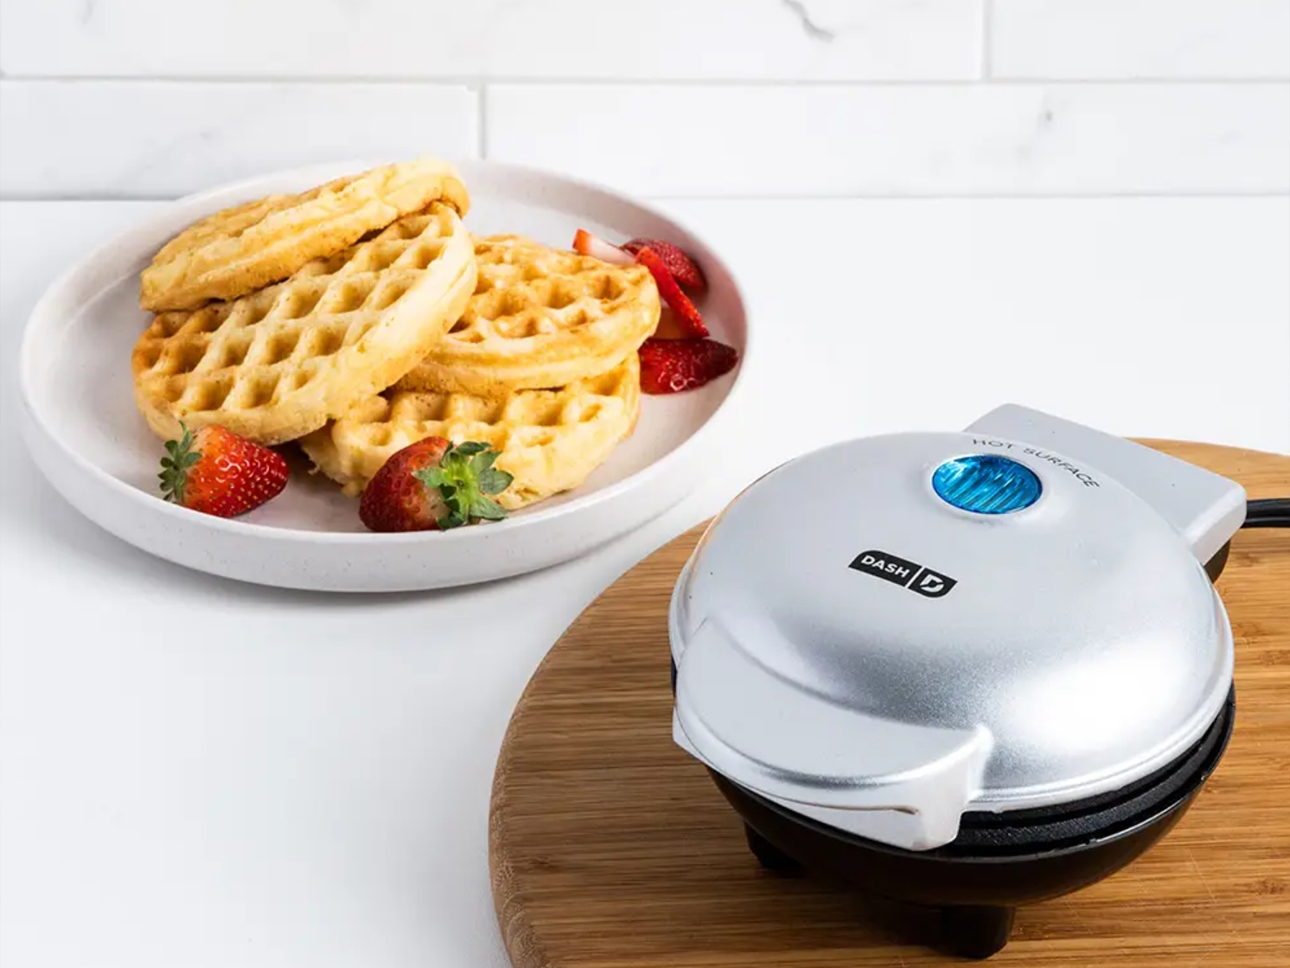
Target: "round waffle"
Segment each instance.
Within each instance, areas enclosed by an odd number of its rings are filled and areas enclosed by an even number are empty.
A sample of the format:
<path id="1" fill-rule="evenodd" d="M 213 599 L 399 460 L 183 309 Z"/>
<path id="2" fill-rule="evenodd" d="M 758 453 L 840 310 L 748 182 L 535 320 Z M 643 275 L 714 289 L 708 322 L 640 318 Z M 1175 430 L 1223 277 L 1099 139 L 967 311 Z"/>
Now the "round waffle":
<path id="1" fill-rule="evenodd" d="M 424 210 L 430 203 L 442 200 L 464 215 L 469 207 L 468 192 L 454 168 L 448 163 L 426 156 L 413 161 L 389 165 L 337 179 L 301 194 L 271 196 L 216 213 L 193 224 L 165 245 L 141 275 L 141 306 L 150 311 L 189 309 L 213 299 L 232 299 L 287 278 L 312 259 L 331 255 L 403 216 Z"/>
<path id="2" fill-rule="evenodd" d="M 346 416 L 300 441 L 302 448 L 324 474 L 343 485 L 347 494 L 357 495 L 393 453 L 427 436 L 442 436 L 455 443 L 481 440 L 500 452 L 495 466 L 515 476 L 511 485 L 495 499 L 511 511 L 580 484 L 634 428 L 640 407 L 639 362 L 634 352 L 612 370 L 556 390 L 520 390 L 499 399 L 459 393 L 391 391 L 361 403 Z"/>
<path id="3" fill-rule="evenodd" d="M 348 411 L 353 404 L 389 387 L 409 370 L 460 315 L 475 285 L 475 265 L 470 238 L 452 206 L 434 203 L 427 212 L 404 217 L 371 238 L 334 255 L 307 263 L 286 281 L 232 301 L 158 315 L 137 342 L 132 357 L 136 403 L 153 430 L 164 437 L 177 437 L 181 419 L 193 428 L 217 423 L 253 441 L 269 445 L 301 437 Z"/>
<path id="4" fill-rule="evenodd" d="M 558 387 L 613 369 L 652 333 L 659 319 L 660 298 L 652 276 L 643 266 L 616 266 L 570 252 L 554 250 L 521 236 L 503 235 L 475 240 L 478 275 L 475 292 L 460 321 L 397 386 L 401 390 L 469 393 L 497 397 L 516 389 Z"/>

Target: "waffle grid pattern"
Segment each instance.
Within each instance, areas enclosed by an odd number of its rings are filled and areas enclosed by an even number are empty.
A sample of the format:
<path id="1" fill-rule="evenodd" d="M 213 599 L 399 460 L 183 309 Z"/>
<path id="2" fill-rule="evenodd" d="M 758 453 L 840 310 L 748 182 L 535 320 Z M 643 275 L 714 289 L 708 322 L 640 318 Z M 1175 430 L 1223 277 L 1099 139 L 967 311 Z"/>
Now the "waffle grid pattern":
<path id="1" fill-rule="evenodd" d="M 657 325 L 661 303 L 649 271 L 639 266 L 615 266 L 574 253 L 552 249 L 521 236 L 507 235 L 476 239 L 475 250 L 478 273 L 475 292 L 460 320 L 399 385 L 401 390 L 459 392 L 496 396 L 518 389 L 562 386 L 612 369 L 643 342 Z"/>
<path id="2" fill-rule="evenodd" d="M 398 450 L 428 436 L 442 436 L 456 443 L 468 440 L 486 442 L 501 453 L 496 466 L 515 475 L 514 483 L 498 500 L 510 510 L 580 484 L 634 428 L 640 407 L 639 364 L 634 353 L 613 370 L 558 389 L 517 391 L 502 398 L 488 398 L 470 394 L 396 391 L 364 402 L 345 417 L 301 442 L 319 469 L 357 495 L 390 455 Z"/>
<path id="3" fill-rule="evenodd" d="M 396 317 L 400 305 L 455 242 L 464 243 L 464 230 L 450 208 L 435 205 L 431 212 L 405 217 L 360 243 L 333 256 L 308 262 L 290 280 L 229 302 L 212 303 L 192 311 L 174 311 L 158 315 L 135 349 L 136 386 L 146 412 L 159 412 L 169 434 L 171 418 L 222 424 L 268 444 L 310 432 L 341 411 L 343 404 L 331 401 L 363 366 L 367 335 Z M 319 407 L 300 399 L 305 409 L 316 410 L 304 419 L 310 426 L 275 429 L 276 424 L 297 422 L 293 399 L 310 393 L 316 391 Z"/>
<path id="4" fill-rule="evenodd" d="M 141 277 L 141 306 L 154 311 L 193 309 L 210 299 L 233 299 L 289 277 L 312 259 L 333 254 L 402 217 L 422 211 L 439 199 L 465 214 L 470 198 L 453 166 L 427 156 L 414 161 L 379 167 L 356 175 L 347 175 L 297 195 L 275 195 L 221 211 L 194 223 L 161 248 Z"/>

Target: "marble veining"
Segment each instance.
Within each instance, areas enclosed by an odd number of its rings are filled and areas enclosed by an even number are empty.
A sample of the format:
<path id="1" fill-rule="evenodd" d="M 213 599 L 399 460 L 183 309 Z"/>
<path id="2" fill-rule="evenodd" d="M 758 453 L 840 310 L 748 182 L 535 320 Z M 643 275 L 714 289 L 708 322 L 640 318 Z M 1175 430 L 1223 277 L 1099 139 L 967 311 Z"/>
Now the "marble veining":
<path id="1" fill-rule="evenodd" d="M 190 6 L 153 0 L 0 0 L 0 97 L 6 137 L 0 140 L 0 197 L 167 196 L 269 168 L 359 154 L 433 151 L 544 164 L 648 195 L 844 197 L 881 195 L 1290 193 L 1290 0 L 652 0 L 648 17 L 631 5 L 591 0 L 481 0 L 467 5 L 445 0 L 234 0 L 206 7 L 196 30 Z"/>
<path id="2" fill-rule="evenodd" d="M 831 30 L 819 26 L 812 18 L 803 0 L 779 0 L 783 5 L 793 12 L 807 36 L 815 40 L 830 42 L 836 39 L 836 34 Z"/>

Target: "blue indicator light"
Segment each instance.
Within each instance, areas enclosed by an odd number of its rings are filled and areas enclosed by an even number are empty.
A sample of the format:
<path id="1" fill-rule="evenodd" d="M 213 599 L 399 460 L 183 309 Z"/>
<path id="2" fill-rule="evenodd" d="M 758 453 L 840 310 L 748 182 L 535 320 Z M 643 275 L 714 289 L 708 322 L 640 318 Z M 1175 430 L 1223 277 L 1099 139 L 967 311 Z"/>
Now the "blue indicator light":
<path id="1" fill-rule="evenodd" d="M 1042 485 L 1036 474 L 1027 467 L 1011 459 L 994 455 L 972 455 L 948 461 L 937 467 L 932 476 L 933 489 L 940 498 L 956 508 L 979 514 L 1005 514 L 1032 506 L 1042 493 Z"/>

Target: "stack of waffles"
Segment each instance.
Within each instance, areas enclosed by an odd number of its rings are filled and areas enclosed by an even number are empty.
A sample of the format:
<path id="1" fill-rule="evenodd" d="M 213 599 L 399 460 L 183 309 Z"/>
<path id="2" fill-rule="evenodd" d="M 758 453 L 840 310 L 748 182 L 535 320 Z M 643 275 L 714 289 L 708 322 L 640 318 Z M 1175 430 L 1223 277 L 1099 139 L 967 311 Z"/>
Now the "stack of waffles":
<path id="1" fill-rule="evenodd" d="M 488 443 L 500 454 L 495 465 L 515 478 L 498 502 L 512 510 L 579 485 L 634 428 L 640 407 L 639 348 L 659 323 L 660 298 L 650 271 L 638 265 L 614 265 L 511 235 L 474 239 L 462 224 L 470 198 L 457 172 L 445 162 L 424 158 L 345 177 L 298 195 L 274 196 L 214 214 L 189 227 L 161 249 L 141 277 L 141 304 L 156 315 L 135 346 L 132 363 L 136 404 L 155 433 L 171 439 L 187 428 L 219 425 L 264 446 L 297 441 L 319 470 L 355 496 L 394 452 L 427 436 Z"/>

